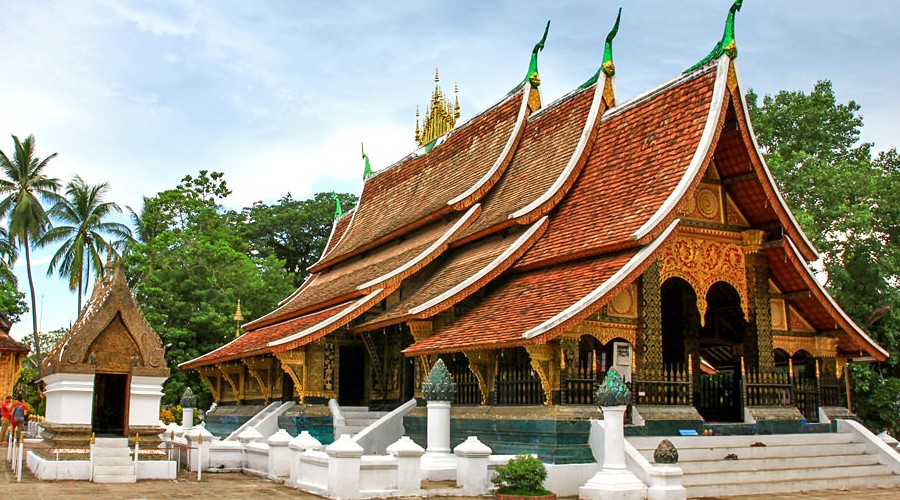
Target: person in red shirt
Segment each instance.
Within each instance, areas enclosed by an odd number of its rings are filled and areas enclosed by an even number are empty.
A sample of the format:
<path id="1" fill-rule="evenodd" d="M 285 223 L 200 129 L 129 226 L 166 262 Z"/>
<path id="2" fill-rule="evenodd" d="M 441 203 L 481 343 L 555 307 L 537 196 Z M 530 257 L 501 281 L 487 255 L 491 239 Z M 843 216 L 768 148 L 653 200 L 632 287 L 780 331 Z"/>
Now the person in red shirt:
<path id="1" fill-rule="evenodd" d="M 7 444 L 7 433 L 9 429 L 11 410 L 12 399 L 11 395 L 7 395 L 0 406 L 0 415 L 2 415 L 2 427 L 0 427 L 0 439 L 2 439 L 3 444 Z"/>

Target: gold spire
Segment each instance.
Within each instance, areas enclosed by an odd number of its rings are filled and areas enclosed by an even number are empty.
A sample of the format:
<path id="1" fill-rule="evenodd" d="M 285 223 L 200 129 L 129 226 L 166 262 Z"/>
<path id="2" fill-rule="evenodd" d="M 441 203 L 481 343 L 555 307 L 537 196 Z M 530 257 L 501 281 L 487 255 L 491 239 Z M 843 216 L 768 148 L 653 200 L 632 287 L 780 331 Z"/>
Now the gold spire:
<path id="1" fill-rule="evenodd" d="M 424 117 L 421 121 L 418 106 L 416 113 L 416 125 L 415 138 L 419 147 L 429 143 L 453 129 L 457 120 L 460 116 L 460 108 L 458 96 L 458 84 L 454 86 L 455 102 L 445 97 L 439 85 L 440 78 L 437 66 L 435 72 L 435 86 L 430 103 L 426 109 Z"/>
<path id="2" fill-rule="evenodd" d="M 233 317 L 233 321 L 235 321 L 235 338 L 240 337 L 240 325 L 244 320 L 241 309 L 241 302 L 239 298 L 237 306 L 235 313 Z"/>

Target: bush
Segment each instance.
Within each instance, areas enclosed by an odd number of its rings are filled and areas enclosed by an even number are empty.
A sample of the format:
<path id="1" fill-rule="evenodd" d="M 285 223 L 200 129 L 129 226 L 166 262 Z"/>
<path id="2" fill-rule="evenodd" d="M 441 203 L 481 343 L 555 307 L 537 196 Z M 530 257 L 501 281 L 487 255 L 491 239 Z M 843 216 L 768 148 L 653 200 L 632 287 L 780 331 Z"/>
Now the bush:
<path id="1" fill-rule="evenodd" d="M 513 458 L 505 465 L 496 467 L 496 474 L 491 481 L 499 488 L 497 493 L 504 494 L 527 496 L 535 496 L 551 494 L 543 487 L 543 483 L 547 476 L 547 472 L 542 462 L 535 457 L 527 453 L 522 453 Z"/>

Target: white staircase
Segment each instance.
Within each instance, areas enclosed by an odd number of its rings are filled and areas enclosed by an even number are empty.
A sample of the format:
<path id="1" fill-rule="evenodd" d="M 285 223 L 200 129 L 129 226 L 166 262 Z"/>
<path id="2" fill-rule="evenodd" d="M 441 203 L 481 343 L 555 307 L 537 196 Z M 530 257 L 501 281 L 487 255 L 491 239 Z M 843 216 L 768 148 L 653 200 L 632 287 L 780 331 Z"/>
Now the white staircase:
<path id="1" fill-rule="evenodd" d="M 343 434 L 355 435 L 382 417 L 388 414 L 388 412 L 370 411 L 368 407 L 360 406 L 340 406 L 340 412 L 343 417 L 343 423 L 336 422 L 334 426 L 334 434 L 336 438 Z"/>
<path id="2" fill-rule="evenodd" d="M 711 497 L 852 488 L 884 488 L 900 486 L 900 475 L 891 472 L 896 469 L 884 455 L 873 452 L 870 445 L 857 434 L 841 433 L 727 436 L 685 436 L 668 438 L 678 450 L 680 466 L 684 472 L 683 482 L 689 497 Z M 654 451 L 663 437 L 629 437 L 627 441 L 652 463 Z M 725 459 L 731 454 L 737 459 Z"/>
<path id="3" fill-rule="evenodd" d="M 93 483 L 132 483 L 136 482 L 135 468 L 127 438 L 96 438 L 93 450 Z"/>

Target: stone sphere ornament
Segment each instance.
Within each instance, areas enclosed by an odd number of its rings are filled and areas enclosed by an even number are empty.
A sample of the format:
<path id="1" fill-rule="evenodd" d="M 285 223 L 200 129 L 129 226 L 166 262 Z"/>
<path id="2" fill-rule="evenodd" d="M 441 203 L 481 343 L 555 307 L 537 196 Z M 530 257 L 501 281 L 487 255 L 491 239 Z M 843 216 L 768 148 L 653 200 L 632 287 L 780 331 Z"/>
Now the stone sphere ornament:
<path id="1" fill-rule="evenodd" d="M 669 440 L 665 439 L 660 442 L 653 455 L 655 464 L 676 464 L 679 458 L 677 449 Z"/>
<path id="2" fill-rule="evenodd" d="M 631 393 L 622 376 L 614 370 L 611 369 L 606 375 L 603 381 L 595 393 L 597 404 L 601 407 L 624 406 L 631 403 Z"/>
<path id="3" fill-rule="evenodd" d="M 422 386 L 423 397 L 427 401 L 453 401 L 456 393 L 456 385 L 453 381 L 452 376 L 443 361 L 439 358 L 432 368 Z"/>

